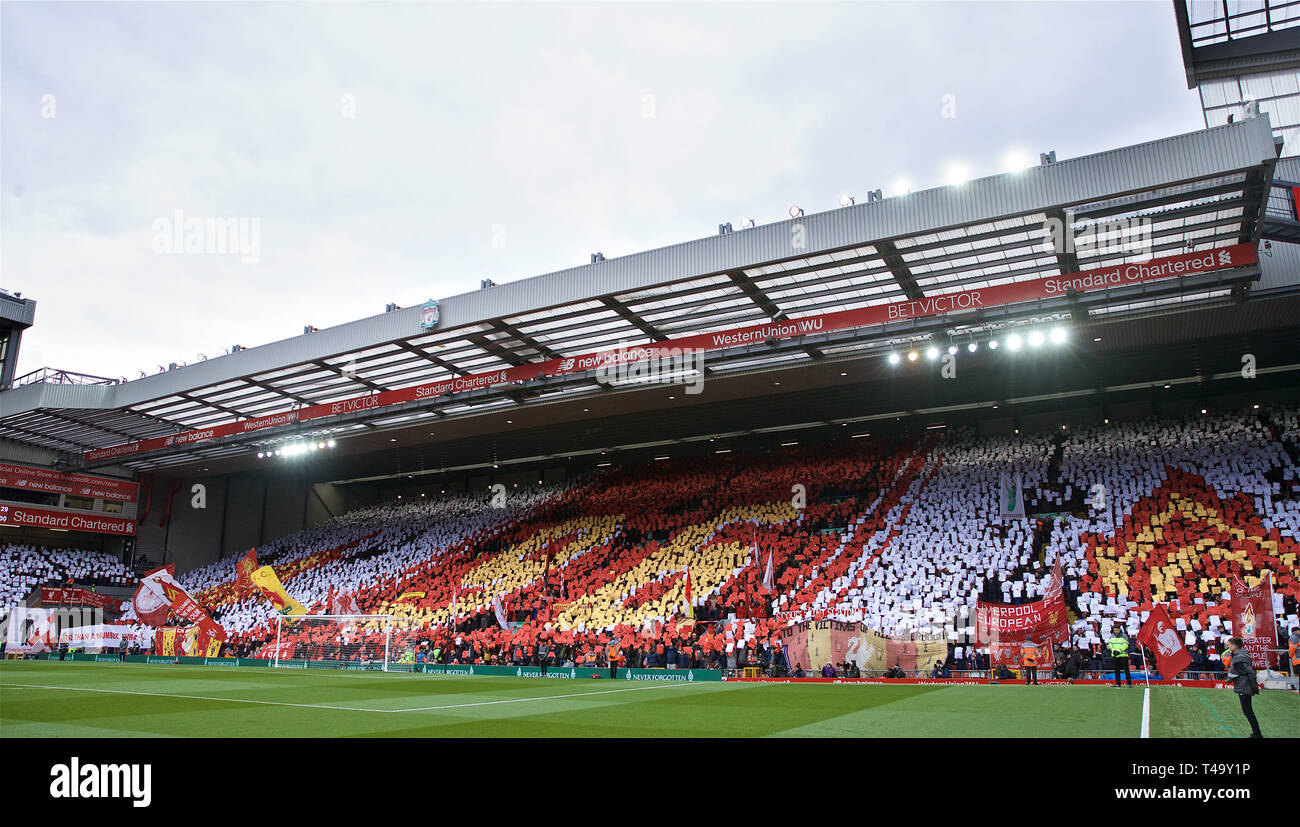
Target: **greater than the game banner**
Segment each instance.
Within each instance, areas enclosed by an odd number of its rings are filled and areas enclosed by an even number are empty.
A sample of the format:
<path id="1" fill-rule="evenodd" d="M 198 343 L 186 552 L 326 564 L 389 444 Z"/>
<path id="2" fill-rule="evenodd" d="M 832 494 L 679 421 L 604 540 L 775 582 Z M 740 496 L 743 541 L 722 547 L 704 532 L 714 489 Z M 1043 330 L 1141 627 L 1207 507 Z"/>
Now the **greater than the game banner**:
<path id="1" fill-rule="evenodd" d="M 1271 577 L 1265 578 L 1256 587 L 1248 587 L 1234 576 L 1231 593 L 1232 629 L 1234 636 L 1241 638 L 1245 649 L 1251 656 L 1253 665 L 1258 669 L 1267 668 L 1272 659 L 1272 666 L 1277 667 L 1277 655 L 1270 655 L 1270 651 L 1278 648 L 1274 610 Z"/>
<path id="2" fill-rule="evenodd" d="M 609 350 L 448 379 L 326 403 L 189 432 L 87 451 L 84 461 L 91 462 L 290 425 L 306 421 L 439 397 L 515 382 L 596 369 L 604 365 L 630 363 L 688 349 L 717 350 L 764 342 L 859 328 L 910 319 L 982 310 L 987 308 L 1115 288 L 1162 279 L 1189 276 L 1256 264 L 1258 259 L 1252 244 L 1240 244 L 1226 247 L 981 288 L 976 288 L 897 302 L 666 340 L 649 345 Z"/>

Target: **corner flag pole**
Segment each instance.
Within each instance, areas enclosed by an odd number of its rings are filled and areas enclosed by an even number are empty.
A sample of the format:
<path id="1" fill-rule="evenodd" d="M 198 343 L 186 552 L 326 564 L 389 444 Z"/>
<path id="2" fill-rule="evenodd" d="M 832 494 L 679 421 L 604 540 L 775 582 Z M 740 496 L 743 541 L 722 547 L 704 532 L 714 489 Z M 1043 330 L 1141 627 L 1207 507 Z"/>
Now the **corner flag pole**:
<path id="1" fill-rule="evenodd" d="M 1145 656 L 1146 648 L 1143 644 L 1140 638 L 1138 640 L 1140 652 L 1142 656 L 1144 675 L 1146 679 L 1146 687 L 1149 691 L 1150 683 L 1149 670 Z"/>

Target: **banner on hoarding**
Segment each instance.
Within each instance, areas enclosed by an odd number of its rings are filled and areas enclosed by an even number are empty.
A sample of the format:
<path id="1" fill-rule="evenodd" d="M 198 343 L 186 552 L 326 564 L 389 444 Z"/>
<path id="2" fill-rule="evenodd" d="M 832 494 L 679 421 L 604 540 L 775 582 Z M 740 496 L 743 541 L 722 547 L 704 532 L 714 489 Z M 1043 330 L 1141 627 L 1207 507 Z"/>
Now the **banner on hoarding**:
<path id="1" fill-rule="evenodd" d="M 997 641 L 989 644 L 990 654 L 990 660 L 993 665 L 1004 665 L 1014 668 L 1020 668 L 1022 662 L 1024 641 Z M 1039 643 L 1039 652 L 1038 669 L 1045 674 L 1050 674 L 1055 663 L 1053 647 L 1050 642 Z"/>
<path id="2" fill-rule="evenodd" d="M 128 536 L 134 536 L 137 528 L 134 520 L 86 512 L 75 513 L 21 505 L 0 505 L 0 525 L 24 526 Z"/>
<path id="3" fill-rule="evenodd" d="M 998 306 L 1121 287 L 1160 279 L 1193 275 L 1254 264 L 1258 259 L 1252 244 L 1238 245 L 1030 280 L 913 299 L 666 340 L 649 345 L 613 349 L 469 375 L 360 396 L 179 434 L 85 451 L 84 461 L 92 462 L 272 428 L 380 407 L 422 400 L 536 378 L 592 370 L 602 366 L 643 361 L 675 349 L 714 350 L 870 326 L 916 318 L 982 310 Z"/>
<path id="4" fill-rule="evenodd" d="M 41 587 L 41 603 L 46 606 L 57 605 L 85 606 L 93 608 L 105 609 L 115 612 L 121 612 L 123 601 L 93 592 L 91 590 L 77 587 Z"/>
<path id="5" fill-rule="evenodd" d="M 129 646 L 140 645 L 143 649 L 151 645 L 154 635 L 152 629 L 127 625 L 112 625 L 102 624 L 64 629 L 59 636 L 59 644 L 68 644 L 71 649 L 86 649 L 90 648 L 118 650 L 124 641 Z"/>
<path id="6" fill-rule="evenodd" d="M 89 475 L 58 472 L 51 469 L 18 465 L 10 463 L 0 463 L 0 487 L 5 487 L 131 502 L 136 500 L 138 487 L 136 482 Z"/>
<path id="7" fill-rule="evenodd" d="M 786 627 L 780 633 L 791 667 L 798 665 L 814 675 L 829 662 L 838 670 L 846 662 L 855 664 L 865 672 L 883 672 L 896 665 L 908 671 L 929 668 L 936 661 L 946 661 L 949 644 L 943 635 L 888 636 L 863 624 L 831 620 L 803 622 Z"/>

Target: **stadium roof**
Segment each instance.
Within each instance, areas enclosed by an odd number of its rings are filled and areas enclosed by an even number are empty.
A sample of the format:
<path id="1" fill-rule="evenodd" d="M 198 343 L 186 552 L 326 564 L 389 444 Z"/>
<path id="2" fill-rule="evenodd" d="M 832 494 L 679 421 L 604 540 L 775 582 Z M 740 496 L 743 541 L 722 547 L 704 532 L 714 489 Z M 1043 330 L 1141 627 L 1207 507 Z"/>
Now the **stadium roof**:
<path id="1" fill-rule="evenodd" d="M 1300 0 L 1174 0 L 1175 13 L 1189 89 L 1211 79 L 1300 67 Z"/>
<path id="2" fill-rule="evenodd" d="M 86 451 L 228 424 L 411 386 L 749 325 L 1030 281 L 1144 258 L 1144 254 L 1111 246 L 1058 253 L 1046 242 L 1048 221 L 1115 222 L 1117 238 L 1131 231 L 1149 233 L 1148 255 L 1158 257 L 1257 242 L 1277 154 L 1266 116 L 1171 138 L 936 189 L 881 199 L 591 264 L 443 299 L 438 327 L 423 330 L 418 305 L 129 381 L 93 384 L 52 381 L 51 374 L 0 395 L 0 437 L 60 451 L 76 467 Z M 858 358 L 921 339 L 976 340 L 1008 324 L 1085 312 L 1095 318 L 1188 309 L 1248 295 L 1246 282 L 1258 276 L 1258 268 L 1246 268 L 1101 292 L 1083 304 L 1036 301 L 980 312 L 904 321 L 722 350 L 707 364 L 710 377 L 795 368 L 817 361 Z M 589 370 L 329 416 L 312 423 L 154 449 L 99 463 L 144 470 L 245 453 L 297 433 L 343 436 L 598 394 L 602 392 Z"/>

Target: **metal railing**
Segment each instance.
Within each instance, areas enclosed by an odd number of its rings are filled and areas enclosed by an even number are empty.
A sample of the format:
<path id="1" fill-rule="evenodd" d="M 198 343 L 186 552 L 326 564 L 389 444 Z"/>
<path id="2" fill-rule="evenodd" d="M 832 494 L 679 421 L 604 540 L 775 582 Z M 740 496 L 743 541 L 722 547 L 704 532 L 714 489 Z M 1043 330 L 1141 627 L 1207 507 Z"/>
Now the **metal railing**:
<path id="1" fill-rule="evenodd" d="M 1294 198 L 1294 188 L 1300 185 L 1291 182 L 1274 180 L 1271 185 L 1265 205 L 1265 214 L 1295 221 L 1296 215 L 1296 208 Z"/>
<path id="2" fill-rule="evenodd" d="M 13 382 L 14 388 L 30 384 L 42 383 L 70 385 L 112 385 L 120 383 L 121 379 L 102 377 L 65 370 L 46 367 L 42 367 L 16 378 Z"/>

